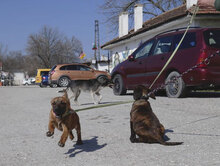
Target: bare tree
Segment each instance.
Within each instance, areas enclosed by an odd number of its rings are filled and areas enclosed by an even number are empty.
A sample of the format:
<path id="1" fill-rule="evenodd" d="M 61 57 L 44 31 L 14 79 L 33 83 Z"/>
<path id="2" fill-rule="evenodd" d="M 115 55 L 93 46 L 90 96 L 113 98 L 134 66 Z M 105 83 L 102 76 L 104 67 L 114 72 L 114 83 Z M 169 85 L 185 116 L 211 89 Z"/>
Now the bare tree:
<path id="1" fill-rule="evenodd" d="M 7 48 L 8 47 L 6 47 L 2 44 L 0 42 L 0 61 L 3 61 L 4 57 L 6 56 L 8 51 Z"/>
<path id="2" fill-rule="evenodd" d="M 80 51 L 81 53 L 82 47 L 81 42 L 74 37 L 70 39 L 69 39 L 60 33 L 59 32 L 58 30 L 50 28 L 46 26 L 44 26 L 40 32 L 36 34 L 31 34 L 28 39 L 28 43 L 27 50 L 28 54 L 29 54 L 38 58 L 39 58 L 45 68 L 50 68 L 55 64 L 59 63 L 63 63 L 76 60 L 79 53 Z"/>
<path id="3" fill-rule="evenodd" d="M 133 9 L 135 5 L 135 4 L 139 3 L 144 5 L 143 12 L 144 16 L 144 20 L 146 20 L 152 18 L 161 14 L 162 13 L 186 3 L 186 0 L 105 0 L 105 1 L 102 6 L 100 6 L 102 12 L 106 17 L 106 18 L 104 22 L 111 28 L 110 31 L 116 34 L 118 31 L 118 17 L 121 12 L 126 11 L 128 12 L 130 20 L 129 25 L 130 29 L 133 25 Z"/>
<path id="4" fill-rule="evenodd" d="M 25 63 L 24 62 L 24 57 L 20 51 L 12 51 L 14 52 L 9 52 L 8 54 L 3 57 L 3 70 L 6 71 L 10 72 L 19 71 L 17 70 L 23 71 Z"/>
<path id="5" fill-rule="evenodd" d="M 61 63 L 68 62 L 72 61 L 73 59 L 73 57 L 78 57 L 82 51 L 82 45 L 80 41 L 73 36 L 71 39 L 69 39 L 65 37 L 62 44 L 61 45 L 63 52 L 62 51 L 62 56 L 59 57 L 61 58 L 60 61 Z M 78 59 L 79 58 L 75 59 L 77 61 Z"/>
<path id="6" fill-rule="evenodd" d="M 23 65 L 24 72 L 25 71 L 27 72 L 29 76 L 36 76 L 37 69 L 40 68 L 44 68 L 44 65 L 43 65 L 41 60 L 37 57 L 35 56 L 28 55 L 24 56 L 24 64 L 26 65 Z"/>

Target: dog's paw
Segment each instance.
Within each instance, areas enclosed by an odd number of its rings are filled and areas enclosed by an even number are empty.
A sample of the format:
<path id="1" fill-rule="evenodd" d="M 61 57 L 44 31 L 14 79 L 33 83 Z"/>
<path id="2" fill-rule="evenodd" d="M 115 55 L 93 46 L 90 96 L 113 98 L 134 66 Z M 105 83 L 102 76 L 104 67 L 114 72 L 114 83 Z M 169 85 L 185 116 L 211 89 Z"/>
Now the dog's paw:
<path id="1" fill-rule="evenodd" d="M 46 136 L 49 137 L 50 137 L 55 133 L 53 132 L 48 131 L 47 133 L 46 131 Z"/>
<path id="2" fill-rule="evenodd" d="M 97 105 L 101 103 L 101 101 L 97 101 L 95 104 Z"/>
<path id="3" fill-rule="evenodd" d="M 76 145 L 82 145 L 84 143 L 80 140 L 79 139 L 76 143 Z"/>
<path id="4" fill-rule="evenodd" d="M 81 105 L 78 101 L 74 101 L 74 102 L 76 106 L 80 106 Z"/>
<path id="5" fill-rule="evenodd" d="M 62 144 L 59 140 L 58 144 L 60 147 L 64 147 L 65 145 L 63 142 Z"/>
<path id="6" fill-rule="evenodd" d="M 138 142 L 137 141 L 135 137 L 134 137 L 130 137 L 131 144 L 132 143 Z"/>

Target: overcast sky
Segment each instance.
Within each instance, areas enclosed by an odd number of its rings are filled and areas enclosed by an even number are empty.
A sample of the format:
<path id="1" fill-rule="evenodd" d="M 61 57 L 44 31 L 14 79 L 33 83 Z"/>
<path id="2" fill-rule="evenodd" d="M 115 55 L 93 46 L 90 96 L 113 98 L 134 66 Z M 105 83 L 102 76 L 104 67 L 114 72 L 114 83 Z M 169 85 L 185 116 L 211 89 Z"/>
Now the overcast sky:
<path id="1" fill-rule="evenodd" d="M 74 36 L 81 41 L 83 45 L 84 51 L 88 57 L 94 56 L 94 51 L 92 49 L 92 43 L 94 43 L 94 35 L 95 20 L 99 20 L 100 40 L 100 45 L 104 44 L 104 43 L 113 38 L 108 32 L 106 25 L 103 25 L 103 16 L 100 11 L 99 6 L 103 4 L 103 0 L 0 0 L 0 43 L 8 47 L 8 51 L 22 51 L 25 55 L 25 50 L 27 46 L 27 40 L 29 35 L 34 33 L 38 33 L 42 28 L 45 25 L 53 28 L 57 28 L 63 34 L 68 37 Z M 106 52 L 102 52 L 103 55 Z"/>

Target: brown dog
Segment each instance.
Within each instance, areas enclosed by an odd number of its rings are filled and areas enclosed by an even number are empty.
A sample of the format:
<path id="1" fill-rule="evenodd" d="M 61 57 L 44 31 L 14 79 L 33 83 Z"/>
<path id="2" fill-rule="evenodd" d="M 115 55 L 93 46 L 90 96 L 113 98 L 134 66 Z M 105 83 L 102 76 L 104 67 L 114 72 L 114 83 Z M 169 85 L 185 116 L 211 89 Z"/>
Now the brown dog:
<path id="1" fill-rule="evenodd" d="M 74 137 L 72 131 L 74 129 L 76 129 L 77 133 L 77 143 L 78 145 L 82 144 L 81 135 L 81 130 L 80 126 L 79 117 L 75 111 L 70 107 L 70 102 L 66 91 L 65 91 L 63 96 L 61 97 L 56 97 L 51 100 L 52 110 L 51 108 L 49 119 L 48 129 L 49 131 L 45 134 L 49 137 L 53 135 L 54 133 L 55 127 L 60 130 L 64 132 L 63 133 L 58 144 L 59 146 L 64 147 L 66 141 L 68 137 L 68 134 L 71 140 L 73 140 Z"/>
<path id="2" fill-rule="evenodd" d="M 133 144 L 134 142 L 155 143 L 159 143 L 165 145 L 178 145 L 183 143 L 181 142 L 165 142 L 164 138 L 165 132 L 164 126 L 161 124 L 156 116 L 153 112 L 149 102 L 148 103 L 148 98 L 150 97 L 154 99 L 156 99 L 154 94 L 152 92 L 149 97 L 147 96 L 150 91 L 145 87 L 141 85 L 140 85 L 134 89 L 134 93 L 133 96 L 136 101 L 133 103 L 132 108 L 130 114 L 130 125 L 131 133 L 130 140 Z M 136 138 L 136 135 L 140 136 L 138 137 L 140 138 Z"/>

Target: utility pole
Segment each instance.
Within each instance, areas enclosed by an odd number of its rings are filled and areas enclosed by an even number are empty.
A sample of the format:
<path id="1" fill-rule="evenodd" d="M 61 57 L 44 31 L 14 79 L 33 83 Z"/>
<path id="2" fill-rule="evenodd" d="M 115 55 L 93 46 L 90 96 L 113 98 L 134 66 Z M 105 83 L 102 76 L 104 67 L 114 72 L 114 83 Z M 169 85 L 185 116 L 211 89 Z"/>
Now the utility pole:
<path id="1" fill-rule="evenodd" d="M 96 61 L 96 63 L 97 65 L 97 61 L 101 60 L 100 59 L 100 48 L 99 33 L 99 24 L 98 20 L 95 20 L 95 39 L 93 48 L 94 52 L 94 57 Z"/>

